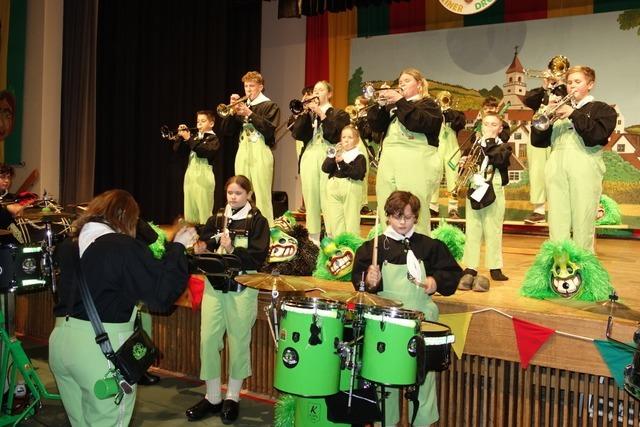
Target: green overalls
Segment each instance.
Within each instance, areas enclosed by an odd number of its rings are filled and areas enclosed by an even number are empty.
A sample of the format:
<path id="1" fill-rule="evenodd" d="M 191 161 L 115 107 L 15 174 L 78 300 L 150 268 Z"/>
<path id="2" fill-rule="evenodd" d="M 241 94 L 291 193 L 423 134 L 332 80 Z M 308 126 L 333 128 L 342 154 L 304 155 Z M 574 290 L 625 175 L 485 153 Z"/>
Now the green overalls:
<path id="1" fill-rule="evenodd" d="M 272 202 L 273 156 L 271 149 L 266 145 L 264 137 L 261 133 L 257 131 L 251 123 L 244 123 L 241 132 L 239 145 L 235 160 L 235 175 L 245 175 L 251 181 L 255 196 L 256 206 L 267 220 L 271 227 L 274 223 Z"/>
<path id="2" fill-rule="evenodd" d="M 366 163 L 366 171 L 365 176 L 363 179 L 362 195 L 361 206 L 368 206 L 368 182 L 370 169 L 370 165 L 369 152 L 365 144 L 362 139 L 361 139 L 358 145 L 359 150 L 362 152 L 365 157 Z"/>
<path id="3" fill-rule="evenodd" d="M 530 194 L 530 203 L 535 204 L 541 204 L 546 202 L 547 198 L 545 184 L 545 172 L 546 164 L 550 154 L 550 147 L 543 148 L 535 147 L 528 143 L 527 146 L 527 166 L 529 178 Z"/>
<path id="4" fill-rule="evenodd" d="M 546 184 L 549 206 L 548 219 L 550 240 L 557 241 L 570 239 L 573 231 L 573 240 L 577 246 L 593 252 L 594 246 L 596 213 L 602 190 L 602 182 L 606 168 L 602 156 L 602 147 L 587 147 L 582 139 L 574 129 L 572 123 L 568 118 L 554 122 L 551 138 L 552 143 L 551 152 L 546 167 Z"/>
<path id="5" fill-rule="evenodd" d="M 428 144 L 426 135 L 410 131 L 395 117 L 389 126 L 384 141 L 376 179 L 376 192 L 378 204 L 378 217 L 385 218 L 384 204 L 391 193 L 396 190 L 410 191 L 420 200 L 421 208 L 416 226 L 416 232 L 430 236 L 430 224 L 429 201 L 433 193 L 439 186 L 440 178 L 442 174 L 442 166 L 437 153 L 437 148 Z"/>
<path id="6" fill-rule="evenodd" d="M 191 223 L 204 224 L 211 215 L 213 210 L 214 200 L 215 180 L 212 168 L 207 159 L 198 157 L 194 151 L 190 151 L 188 166 L 185 172 L 184 181 L 184 216 L 186 221 Z"/>
<path id="7" fill-rule="evenodd" d="M 454 189 L 458 176 L 457 169 L 458 162 L 461 156 L 456 133 L 451 128 L 449 124 L 442 124 L 439 135 L 439 144 L 437 151 L 441 166 L 444 170 L 447 191 L 450 192 Z M 440 186 L 438 182 L 438 186 L 433 193 L 430 201 L 432 204 L 439 205 L 439 200 Z M 456 165 L 455 169 L 450 168 L 448 165 L 449 160 Z"/>
<path id="8" fill-rule="evenodd" d="M 306 211 L 306 226 L 310 235 L 321 233 L 321 215 L 325 210 L 327 190 L 328 175 L 322 171 L 322 165 L 327 155 L 327 149 L 332 145 L 323 138 L 322 124 L 315 131 L 311 140 L 307 145 L 301 157 L 300 164 L 300 173 L 301 185 Z"/>
<path id="9" fill-rule="evenodd" d="M 49 366 L 55 378 L 68 418 L 73 426 L 109 427 L 118 426 L 128 426 L 134 409 L 137 389 L 137 385 L 133 385 L 133 393 L 124 395 L 119 405 L 115 406 L 113 398 L 100 400 L 93 394 L 96 381 L 103 379 L 112 366 L 94 340 L 96 336 L 91 322 L 70 317 L 57 317 L 54 328 L 49 339 Z M 119 348 L 133 332 L 137 310 L 135 308 L 128 323 L 102 323 L 115 351 Z"/>
<path id="10" fill-rule="evenodd" d="M 417 286 L 407 278 L 408 269 L 405 264 L 393 264 L 383 261 L 381 269 L 384 290 L 378 294 L 382 297 L 397 300 L 403 302 L 403 309 L 418 311 L 424 313 L 424 319 L 428 321 L 437 321 L 439 313 L 438 309 L 431 297 L 425 293 L 423 288 Z M 435 373 L 429 372 L 424 383 L 419 390 L 419 409 L 414 426 L 426 426 L 436 422 L 439 418 L 437 403 Z M 389 426 L 397 424 L 399 420 L 399 389 L 390 387 L 386 389 L 390 394 L 387 400 L 385 422 Z M 420 265 L 423 279 L 425 276 L 425 267 L 421 260 Z M 413 410 L 413 404 L 409 402 L 409 415 Z"/>
<path id="11" fill-rule="evenodd" d="M 205 278 L 205 284 L 201 310 L 200 351 L 201 368 L 200 373 L 200 378 L 205 381 L 221 377 L 221 363 L 220 352 L 224 347 L 224 335 L 226 330 L 229 349 L 229 377 L 236 379 L 243 379 L 251 375 L 251 352 L 250 345 L 252 328 L 257 316 L 258 289 L 246 288 L 240 292 L 231 291 L 226 293 L 214 289 L 209 280 Z M 248 248 L 248 238 L 244 235 L 237 235 L 234 239 L 234 247 Z M 221 247 L 219 253 L 226 253 Z M 245 273 L 253 273 L 256 271 L 248 271 Z"/>
<path id="12" fill-rule="evenodd" d="M 463 264 L 468 268 L 477 270 L 480 262 L 480 255 L 481 245 L 483 237 L 485 241 L 485 264 L 488 269 L 499 269 L 503 267 L 502 250 L 502 231 L 505 209 L 505 196 L 504 189 L 499 171 L 496 170 L 492 181 L 496 199 L 492 204 L 479 210 L 472 209 L 470 199 L 466 198 L 466 243 L 465 241 Z"/>

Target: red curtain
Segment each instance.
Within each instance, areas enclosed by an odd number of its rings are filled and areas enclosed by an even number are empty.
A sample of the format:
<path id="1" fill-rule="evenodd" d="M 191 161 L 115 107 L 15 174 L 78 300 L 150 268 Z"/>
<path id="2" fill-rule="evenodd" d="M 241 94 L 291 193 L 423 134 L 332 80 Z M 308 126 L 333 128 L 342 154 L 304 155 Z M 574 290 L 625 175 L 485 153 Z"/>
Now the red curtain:
<path id="1" fill-rule="evenodd" d="M 425 10 L 426 4 L 425 0 L 413 0 L 406 2 L 392 2 L 389 6 L 389 34 L 397 34 L 411 32 L 424 31 L 426 15 Z"/>
<path id="2" fill-rule="evenodd" d="M 307 17 L 306 26 L 306 44 L 305 67 L 305 86 L 311 86 L 320 80 L 329 80 L 329 54 L 328 31 L 328 12 L 321 15 L 311 16 Z"/>
<path id="3" fill-rule="evenodd" d="M 511 22 L 528 20 L 543 19 L 547 19 L 547 0 L 505 0 L 504 11 L 504 22 Z"/>

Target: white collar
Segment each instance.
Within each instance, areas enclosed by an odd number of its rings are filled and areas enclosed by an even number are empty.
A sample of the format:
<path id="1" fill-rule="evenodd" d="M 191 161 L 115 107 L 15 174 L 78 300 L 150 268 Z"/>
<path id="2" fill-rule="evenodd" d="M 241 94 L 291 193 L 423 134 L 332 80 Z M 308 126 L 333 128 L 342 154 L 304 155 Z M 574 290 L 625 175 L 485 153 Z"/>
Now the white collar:
<path id="1" fill-rule="evenodd" d="M 407 99 L 407 101 L 417 101 L 423 98 L 421 96 L 420 94 L 417 94 Z"/>
<path id="2" fill-rule="evenodd" d="M 591 95 L 589 95 L 585 97 L 577 103 L 574 103 L 574 101 L 572 101 L 572 106 L 577 109 L 579 109 L 581 108 L 588 103 L 593 101 L 594 99 L 595 98 Z"/>
<path id="3" fill-rule="evenodd" d="M 415 230 L 415 226 L 405 235 L 403 235 L 395 231 L 391 226 L 387 226 L 383 234 L 388 237 L 394 240 L 401 241 L 405 240 L 403 239 L 408 239 L 414 234 Z"/>
<path id="4" fill-rule="evenodd" d="M 264 102 L 270 101 L 271 100 L 267 97 L 261 92 L 255 99 L 251 100 L 247 100 L 246 104 L 248 105 L 246 106 L 254 106 Z"/>
<path id="5" fill-rule="evenodd" d="M 234 214 L 230 205 L 228 204 L 226 205 L 224 214 L 227 220 L 233 220 L 235 221 L 245 219 L 252 208 L 251 204 L 248 201 L 245 206 L 239 210 Z"/>
<path id="6" fill-rule="evenodd" d="M 326 114 L 327 110 L 334 107 L 329 103 L 328 103 L 321 106 L 320 107 L 321 111 Z"/>
<path id="7" fill-rule="evenodd" d="M 112 233 L 116 233 L 111 227 L 106 224 L 99 222 L 87 222 L 82 228 L 79 234 L 78 239 L 78 243 L 81 257 L 86 250 L 95 240 L 104 235 Z"/>
<path id="8" fill-rule="evenodd" d="M 358 146 L 356 146 L 350 150 L 346 151 L 343 152 L 342 157 L 344 162 L 347 163 L 351 163 L 357 156 L 361 154 L 361 151 L 360 151 Z"/>

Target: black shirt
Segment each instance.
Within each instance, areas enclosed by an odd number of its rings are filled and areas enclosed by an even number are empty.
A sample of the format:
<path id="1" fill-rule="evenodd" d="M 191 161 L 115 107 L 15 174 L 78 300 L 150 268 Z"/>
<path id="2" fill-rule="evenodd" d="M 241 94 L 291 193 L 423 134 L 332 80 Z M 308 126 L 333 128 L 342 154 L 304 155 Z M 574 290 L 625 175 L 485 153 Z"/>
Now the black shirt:
<path id="1" fill-rule="evenodd" d="M 86 249 L 81 259 L 77 258 L 79 251 L 77 242 L 69 239 L 58 245 L 54 256 L 60 268 L 59 301 L 54 310 L 55 316 L 64 316 L 68 314 L 79 319 L 88 320 L 79 290 L 79 284 L 76 273 L 79 260 L 100 318 L 105 323 L 124 323 L 130 319 L 134 306 L 142 301 L 153 311 L 167 311 L 185 289 L 188 278 L 187 258 L 184 252 L 184 245 L 167 241 L 165 256 L 160 260 L 155 259 L 147 246 L 135 239 L 120 233 L 110 233 L 99 237 Z"/>
<path id="2" fill-rule="evenodd" d="M 338 178 L 350 178 L 356 180 L 363 180 L 366 173 L 366 159 L 363 154 L 359 154 L 354 160 L 347 164 L 344 160 L 338 163 L 336 161 L 334 157 L 327 157 L 324 161 L 322 167 L 322 171 L 329 174 L 329 178 L 335 177 Z"/>

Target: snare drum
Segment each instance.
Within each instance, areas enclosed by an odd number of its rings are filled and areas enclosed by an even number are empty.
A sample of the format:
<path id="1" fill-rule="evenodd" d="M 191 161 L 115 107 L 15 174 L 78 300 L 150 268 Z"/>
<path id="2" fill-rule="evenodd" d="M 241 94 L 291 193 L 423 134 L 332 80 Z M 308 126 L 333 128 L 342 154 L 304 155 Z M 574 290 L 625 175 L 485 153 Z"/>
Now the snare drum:
<path id="1" fill-rule="evenodd" d="M 425 371 L 433 371 L 440 372 L 448 369 L 451 361 L 451 344 L 455 341 L 455 337 L 448 326 L 441 323 L 426 321 L 421 322 L 421 332 L 425 345 L 425 355 L 424 359 Z"/>
<path id="2" fill-rule="evenodd" d="M 8 244 L 0 246 L 0 292 L 27 292 L 44 288 L 47 283 L 48 277 L 44 274 L 42 246 L 38 245 L 21 245 Z"/>
<path id="3" fill-rule="evenodd" d="M 336 351 L 336 346 L 343 338 L 343 318 L 344 309 L 342 303 L 316 298 L 290 298 L 282 303 L 277 355 L 275 364 L 274 387 L 280 391 L 307 397 L 325 396 L 337 393 L 339 389 L 341 360 Z"/>
<path id="4" fill-rule="evenodd" d="M 361 376 L 367 380 L 387 385 L 410 385 L 415 383 L 417 367 L 415 344 L 412 340 L 419 334 L 421 321 L 424 313 L 396 308 L 383 308 L 375 307 L 367 310 L 364 315 L 365 325 Z"/>

